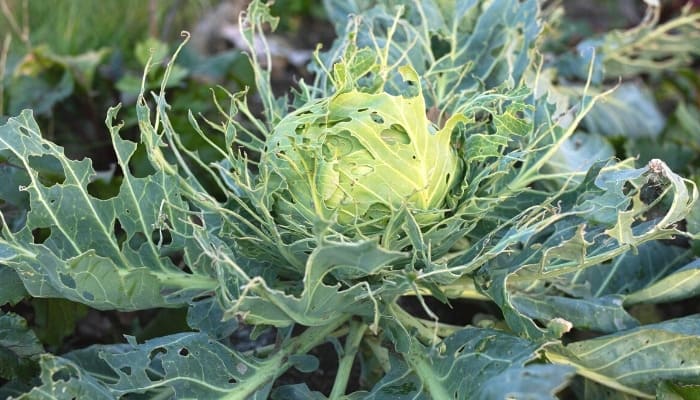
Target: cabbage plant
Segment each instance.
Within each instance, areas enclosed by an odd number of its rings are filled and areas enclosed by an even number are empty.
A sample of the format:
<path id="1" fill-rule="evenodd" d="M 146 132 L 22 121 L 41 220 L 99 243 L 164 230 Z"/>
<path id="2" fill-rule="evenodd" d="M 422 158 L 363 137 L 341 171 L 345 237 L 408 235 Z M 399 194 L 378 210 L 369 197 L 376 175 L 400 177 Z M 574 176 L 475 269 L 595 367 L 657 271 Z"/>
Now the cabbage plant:
<path id="1" fill-rule="evenodd" d="M 330 97 L 311 102 L 294 111 L 279 122 L 266 140 L 266 150 L 261 161 L 262 167 L 272 172 L 265 185 L 286 186 L 286 190 L 279 192 L 272 209 L 278 217 L 289 215 L 292 222 L 301 218 L 312 222 L 320 217 L 346 226 L 373 225 L 378 231 L 393 213 L 397 212 L 403 207 L 422 214 L 433 210 L 440 219 L 440 209 L 445 207 L 448 194 L 460 177 L 462 164 L 452 144 L 451 133 L 458 119 L 454 117 L 440 130 L 427 119 L 425 103 L 419 90 L 414 96 L 392 95 L 385 93 L 371 94 L 353 90 L 337 92 Z M 408 70 L 401 74 L 417 84 L 418 80 L 414 71 Z"/>
<path id="2" fill-rule="evenodd" d="M 18 315 L 3 314 L 1 346 L 13 361 L 1 376 L 18 379 L 3 390 L 18 398 L 433 399 L 555 398 L 564 389 L 584 399 L 680 396 L 697 390 L 700 361 L 700 323 L 697 316 L 647 322 L 634 309 L 646 305 L 680 300 L 698 295 L 698 262 L 686 242 L 698 237 L 683 225 L 699 194 L 694 183 L 675 174 L 662 159 L 635 167 L 634 159 L 618 161 L 580 124 L 611 92 L 595 85 L 617 49 L 607 46 L 597 60 L 578 52 L 588 72 L 576 91 L 553 79 L 566 57 L 546 52 L 547 34 L 555 31 L 560 9 L 533 0 L 326 2 L 339 37 L 330 49 L 316 52 L 311 68 L 316 78 L 277 98 L 272 92 L 268 59 L 249 54 L 256 76 L 256 92 L 227 93 L 228 105 L 214 99 L 221 114 L 220 122 L 190 115 L 191 128 L 220 155 L 219 162 L 204 164 L 196 150 L 185 146 L 170 122 L 165 77 L 160 93 L 142 91 L 137 107 L 141 136 L 138 143 L 120 136 L 119 107 L 110 109 L 106 119 L 122 180 L 118 194 L 98 199 L 88 185 L 97 177 L 89 159 L 74 160 L 41 135 L 29 110 L 0 126 L 0 154 L 5 162 L 2 198 L 14 213 L 3 213 L 0 257 L 2 276 L 24 288 L 19 294 L 0 286 L 5 301 L 30 296 L 68 299 L 101 310 L 141 310 L 161 307 L 186 308 L 190 331 L 139 342 L 132 337 L 117 345 L 96 345 L 62 354 L 47 353 Z M 267 48 L 263 28 L 277 24 L 266 5 L 254 0 L 242 18 L 242 33 L 250 46 Z M 450 324 L 434 304 L 457 305 L 465 299 L 491 307 L 495 315 L 459 325 Z M 139 146 L 147 155 L 153 171 L 136 176 L 129 165 Z M 686 14 L 675 25 L 696 33 L 698 17 Z M 313 385 L 321 371 L 332 382 L 325 391 Z M 649 65 L 676 57 L 675 48 L 650 60 Z M 24 365 L 36 366 L 40 376 L 26 379 Z"/>

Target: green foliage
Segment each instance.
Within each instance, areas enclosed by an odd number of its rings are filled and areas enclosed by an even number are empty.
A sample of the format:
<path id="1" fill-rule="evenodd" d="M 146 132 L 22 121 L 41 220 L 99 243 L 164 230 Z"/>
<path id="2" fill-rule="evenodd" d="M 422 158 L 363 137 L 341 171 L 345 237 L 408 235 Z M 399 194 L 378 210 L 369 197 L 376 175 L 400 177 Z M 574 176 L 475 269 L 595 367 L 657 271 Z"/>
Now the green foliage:
<path id="1" fill-rule="evenodd" d="M 44 351 L 43 347 L 33 332 L 29 329 L 25 320 L 16 314 L 2 314 L 0 318 L 0 378 L 11 380 L 12 379 L 27 379 L 32 376 L 37 359 Z"/>
<path id="2" fill-rule="evenodd" d="M 90 189 L 98 175 L 90 159 L 72 160 L 61 147 L 43 137 L 31 111 L 25 110 L 0 127 L 1 177 L 18 185 L 0 190 L 0 197 L 14 213 L 1 213 L 0 271 L 23 284 L 29 297 L 65 299 L 101 310 L 143 310 L 161 307 L 188 309 L 187 321 L 192 330 L 139 342 L 130 335 L 123 344 L 97 345 L 57 355 L 46 353 L 18 316 L 2 316 L 10 338 L 30 347 L 22 353 L 12 341 L 0 343 L 11 366 L 2 377 L 21 377 L 23 389 L 13 389 L 17 398 L 166 398 L 279 399 L 512 398 L 552 399 L 566 386 L 581 398 L 683 396 L 699 384 L 697 374 L 700 346 L 696 315 L 642 324 L 630 307 L 687 299 L 698 295 L 696 255 L 686 241 L 696 238 L 698 188 L 656 157 L 635 167 L 633 159 L 617 163 L 604 136 L 635 135 L 651 140 L 669 134 L 650 94 L 627 82 L 611 93 L 602 77 L 635 57 L 613 45 L 624 38 L 642 47 L 657 23 L 648 21 L 636 31 L 602 37 L 601 63 L 590 62 L 586 81 L 565 85 L 553 77 L 566 75 L 567 55 L 540 56 L 553 13 L 535 1 L 389 2 L 327 2 L 325 7 L 340 36 L 330 50 L 315 55 L 313 83 L 300 82 L 293 94 L 275 98 L 270 80 L 272 65 L 251 54 L 257 97 L 254 103 L 246 90 L 213 99 L 220 120 L 186 115 L 189 127 L 177 122 L 178 110 L 169 104 L 165 89 L 183 80 L 190 69 L 177 61 L 184 43 L 164 66 L 145 55 L 144 47 L 160 48 L 153 57 L 166 56 L 166 48 L 154 40 L 134 50 L 146 69 L 136 100 L 137 142 L 126 137 L 115 106 L 105 118 L 116 158 L 116 190 L 98 198 Z M 445 303 L 464 296 L 499 308 L 498 324 L 455 327 L 429 306 L 428 295 Z M 339 357 L 331 388 L 323 393 L 294 377 L 321 369 L 318 346 L 328 342 Z M 265 43 L 263 29 L 277 23 L 266 4 L 251 2 L 241 32 L 250 45 Z M 684 65 L 691 50 L 673 47 L 683 54 L 654 53 L 637 73 Z M 673 120 L 696 135 L 692 108 L 680 108 Z M 695 15 L 686 10 L 676 22 L 691 35 L 697 34 Z M 3 301 L 17 302 L 25 293 L 0 286 Z M 403 298 L 415 297 L 421 310 L 404 310 Z M 41 370 L 37 378 L 23 373 L 23 364 Z M 353 365 L 359 359 L 361 380 L 354 382 Z M 606 99 L 616 106 L 613 113 L 601 106 Z M 651 120 L 640 125 L 639 109 Z"/>

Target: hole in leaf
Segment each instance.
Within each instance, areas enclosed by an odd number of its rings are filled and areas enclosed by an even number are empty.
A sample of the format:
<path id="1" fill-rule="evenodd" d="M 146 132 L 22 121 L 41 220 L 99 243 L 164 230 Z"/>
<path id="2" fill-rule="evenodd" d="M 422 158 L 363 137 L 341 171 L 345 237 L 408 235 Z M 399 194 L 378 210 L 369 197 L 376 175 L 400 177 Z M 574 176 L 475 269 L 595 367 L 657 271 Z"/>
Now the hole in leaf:
<path id="1" fill-rule="evenodd" d="M 98 179 L 94 180 L 87 185 L 87 190 L 90 195 L 98 199 L 105 200 L 116 197 L 119 194 L 121 177 L 113 178 L 109 180 L 103 179 Z"/>
<path id="2" fill-rule="evenodd" d="M 151 235 L 152 241 L 156 244 L 160 246 L 166 246 L 172 243 L 172 236 L 169 229 L 155 229 Z"/>
<path id="3" fill-rule="evenodd" d="M 390 145 L 401 144 L 410 144 L 410 137 L 405 129 L 401 125 L 397 124 L 392 124 L 389 129 L 383 130 L 380 134 L 381 139 L 386 143 Z"/>
<path id="4" fill-rule="evenodd" d="M 145 372 L 148 379 L 152 382 L 157 382 L 161 380 L 162 376 L 157 373 L 157 371 L 163 371 L 163 359 L 168 350 L 162 347 L 157 347 L 150 351 L 149 356 L 150 362 Z"/>
<path id="5" fill-rule="evenodd" d="M 156 367 L 150 366 L 152 367 L 148 369 L 146 369 L 146 375 L 148 379 L 152 382 L 157 382 L 161 381 L 162 377 L 162 376 L 159 375 L 153 370 L 151 368 L 155 368 L 155 370 L 159 370 L 158 371 L 162 369 L 160 361 L 156 363 L 159 365 Z"/>
<path id="6" fill-rule="evenodd" d="M 430 48 L 434 51 L 433 52 L 435 59 L 439 59 L 450 52 L 452 46 L 451 46 L 449 41 L 437 35 L 433 35 L 429 38 L 431 39 L 431 44 Z"/>
<path id="7" fill-rule="evenodd" d="M 370 115 L 370 116 L 373 121 L 374 122 L 378 124 L 382 124 L 384 123 L 384 119 L 376 112 L 372 112 Z"/>
<path id="8" fill-rule="evenodd" d="M 350 122 L 352 119 L 349 117 L 346 117 L 335 120 L 330 120 L 325 122 L 326 127 L 331 128 L 340 123 L 346 122 Z"/>
<path id="9" fill-rule="evenodd" d="M 49 228 L 35 228 L 32 232 L 33 240 L 35 244 L 41 244 L 45 242 L 51 234 L 51 229 Z"/>
<path id="10" fill-rule="evenodd" d="M 126 239 L 127 235 L 121 224 L 120 220 L 118 218 L 114 220 L 113 227 L 113 233 L 115 238 L 116 238 L 118 245 L 120 249 L 123 249 L 123 244 Z"/>
<path id="11" fill-rule="evenodd" d="M 202 218 L 198 215 L 190 215 L 189 219 L 191 223 L 199 227 L 203 227 L 204 226 Z"/>
<path id="12" fill-rule="evenodd" d="M 189 355 L 189 350 L 186 348 L 181 348 L 178 353 L 181 356 L 185 357 Z"/>
<path id="13" fill-rule="evenodd" d="M 28 162 L 30 166 L 38 175 L 38 179 L 41 184 L 48 187 L 58 184 L 62 184 L 65 180 L 65 172 L 61 163 L 56 157 L 48 155 L 41 156 L 28 156 Z"/>
<path id="14" fill-rule="evenodd" d="M 167 350 L 162 347 L 158 347 L 154 349 L 149 353 L 149 359 L 153 361 L 153 360 L 160 359 L 162 355 L 167 354 Z"/>
<path id="15" fill-rule="evenodd" d="M 60 381 L 68 382 L 70 378 L 64 371 L 60 370 L 55 372 L 51 375 L 51 380 L 55 382 Z"/>
<path id="16" fill-rule="evenodd" d="M 143 178 L 151 175 L 155 173 L 155 170 L 152 166 L 148 158 L 147 153 L 143 144 L 139 143 L 134 153 L 129 161 L 129 169 L 131 174 L 135 177 Z"/>
<path id="17" fill-rule="evenodd" d="M 61 273 L 59 273 L 59 278 L 62 284 L 71 289 L 75 289 L 77 285 L 76 284 L 75 280 L 69 275 Z"/>
<path id="18" fill-rule="evenodd" d="M 167 251 L 165 255 L 168 257 L 173 264 L 175 266 L 184 272 L 188 274 L 193 274 L 192 270 L 189 267 L 184 261 L 184 251 Z"/>
<path id="19" fill-rule="evenodd" d="M 125 367 L 121 367 L 120 370 L 121 371 L 125 374 L 127 375 L 131 375 L 132 371 L 131 367 L 127 366 L 123 366 Z"/>
<path id="20" fill-rule="evenodd" d="M 85 291 L 83 291 L 82 296 L 85 300 L 89 301 L 93 301 L 94 299 L 94 295 L 89 292 Z"/>

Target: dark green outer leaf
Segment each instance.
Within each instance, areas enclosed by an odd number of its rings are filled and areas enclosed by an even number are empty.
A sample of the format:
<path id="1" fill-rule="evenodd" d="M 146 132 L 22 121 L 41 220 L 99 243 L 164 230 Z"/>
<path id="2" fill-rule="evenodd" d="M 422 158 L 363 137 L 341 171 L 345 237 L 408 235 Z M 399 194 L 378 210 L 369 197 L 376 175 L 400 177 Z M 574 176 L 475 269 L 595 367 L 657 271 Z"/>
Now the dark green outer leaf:
<path id="1" fill-rule="evenodd" d="M 87 314 L 88 309 L 85 305 L 62 299 L 53 299 L 36 298 L 31 300 L 34 311 L 34 316 L 33 327 L 41 342 L 49 346 L 59 346 L 63 343 L 65 338 L 75 332 L 77 323 Z"/>
<path id="2" fill-rule="evenodd" d="M 530 317 L 545 322 L 555 318 L 562 318 L 570 322 L 577 328 L 611 333 L 636 327 L 639 323 L 627 313 L 623 306 L 640 302 L 655 302 L 692 296 L 697 288 L 697 283 L 693 278 L 697 270 L 693 265 L 683 266 L 689 255 L 687 250 L 657 242 L 647 242 L 638 247 L 635 252 L 629 252 L 614 258 L 611 262 L 591 267 L 552 281 L 555 290 L 547 290 L 541 289 L 515 293 L 511 300 L 517 310 Z"/>
<path id="3" fill-rule="evenodd" d="M 40 77 L 21 76 L 11 82 L 8 90 L 9 94 L 8 115 L 16 115 L 24 109 L 31 108 L 39 115 L 45 115 L 49 114 L 55 105 L 59 102 L 65 99 L 73 93 L 75 84 L 73 76 L 67 71 L 63 71 L 60 80 L 53 79 L 46 74 Z"/>
<path id="4" fill-rule="evenodd" d="M 547 350 L 547 357 L 554 362 L 569 363 L 577 368 L 579 374 L 610 387 L 633 394 L 655 394 L 657 384 L 665 380 L 687 383 L 700 384 L 700 316 L 692 316 L 645 326 L 611 335 L 604 336 L 594 339 L 576 342 L 564 347 L 553 347 Z"/>
<path id="5" fill-rule="evenodd" d="M 648 89 L 637 84 L 631 83 L 623 83 L 609 95 L 600 100 L 584 118 L 583 125 L 588 132 L 608 136 L 624 136 L 631 139 L 644 137 L 657 138 L 666 124 L 666 120 Z"/>
<path id="6" fill-rule="evenodd" d="M 66 359 L 48 354 L 44 354 L 41 358 L 40 362 L 41 366 L 41 385 L 35 387 L 27 393 L 15 398 L 18 400 L 41 400 L 76 399 L 113 400 L 115 397 L 102 382 L 87 374 L 76 364 Z"/>
<path id="7" fill-rule="evenodd" d="M 321 393 L 316 391 L 311 391 L 306 384 L 297 384 L 293 385 L 287 385 L 276 388 L 272 393 L 270 398 L 273 400 L 324 400 L 328 398 Z"/>
<path id="8" fill-rule="evenodd" d="M 662 279 L 656 281 L 645 288 L 630 294 L 625 299 L 625 304 L 646 303 L 655 303 L 675 301 L 696 296 L 700 293 L 700 259 L 697 259 Z"/>
<path id="9" fill-rule="evenodd" d="M 513 395 L 527 387 L 529 399 L 555 399 L 554 394 L 557 390 L 565 385 L 573 371 L 570 367 L 558 365 L 525 365 L 537 357 L 539 345 L 503 332 L 486 329 L 466 328 L 455 333 L 433 348 L 425 348 L 413 339 L 411 351 L 402 358 L 394 353 L 391 358 L 391 371 L 368 393 L 356 393 L 349 398 L 384 399 L 448 399 L 502 398 L 506 395 Z"/>
<path id="10" fill-rule="evenodd" d="M 203 333 L 184 333 L 161 337 L 137 344 L 133 337 L 127 336 L 127 344 L 96 346 L 66 354 L 76 375 L 76 384 L 89 385 L 96 379 L 115 397 L 133 394 L 144 394 L 154 397 L 160 396 L 182 398 L 243 400 L 268 398 L 273 382 L 289 368 L 296 366 L 308 371 L 317 365 L 313 357 L 305 355 L 308 351 L 326 340 L 327 336 L 340 327 L 345 320 L 339 320 L 320 328 L 309 328 L 300 335 L 293 338 L 289 338 L 265 358 L 259 358 L 233 350 Z M 50 369 L 45 366 L 44 372 Z"/>
<path id="11" fill-rule="evenodd" d="M 143 344 L 131 343 L 131 348 L 117 353 L 106 348 L 99 355 L 118 374 L 118 382 L 108 385 L 115 395 L 137 392 L 156 387 L 170 387 L 177 398 L 218 398 L 236 389 L 236 383 L 244 381 L 255 373 L 260 364 L 252 360 L 247 360 L 236 353 L 202 334 L 184 333 L 150 340 Z M 157 378 L 149 377 L 148 373 L 155 374 Z"/>
<path id="12" fill-rule="evenodd" d="M 688 256 L 687 251 L 678 247 L 664 244 L 660 242 L 648 242 L 631 251 L 616 257 L 608 263 L 599 265 L 574 273 L 570 278 L 570 287 L 581 286 L 588 288 L 584 296 L 600 297 L 611 295 L 627 295 L 640 290 L 654 283 L 682 267 Z"/>
<path id="13" fill-rule="evenodd" d="M 557 150 L 557 151 L 544 167 L 543 172 L 551 173 L 584 172 L 588 171 L 595 162 L 608 160 L 614 156 L 615 152 L 612 146 L 605 138 L 598 134 L 594 133 L 587 134 L 582 132 L 577 132 L 564 142 Z M 562 184 L 568 178 L 561 178 Z M 581 179 L 572 178 L 580 183 Z"/>
<path id="14" fill-rule="evenodd" d="M 187 314 L 187 324 L 192 328 L 207 334 L 212 337 L 220 339 L 230 336 L 238 327 L 238 321 L 234 319 L 223 321 L 224 311 L 216 298 L 211 297 L 190 304 Z"/>
<path id="15" fill-rule="evenodd" d="M 11 380 L 14 379 L 27 380 L 31 375 L 32 365 L 36 362 L 36 358 L 45 350 L 32 330 L 28 328 L 27 323 L 23 318 L 15 314 L 5 314 L 0 316 L 0 378 Z"/>
<path id="16" fill-rule="evenodd" d="M 13 305 L 22 300 L 27 294 L 22 281 L 14 270 L 8 267 L 0 266 L 0 305 L 10 304 Z M 0 260 L 3 258 L 0 254 Z"/>
<path id="17" fill-rule="evenodd" d="M 621 296 L 610 296 L 598 298 L 577 299 L 559 296 L 523 295 L 516 295 L 511 298 L 514 307 L 520 312 L 534 319 L 547 322 L 555 318 L 562 318 L 572 323 L 577 328 L 605 332 L 615 332 L 636 327 L 640 323 L 625 311 Z"/>

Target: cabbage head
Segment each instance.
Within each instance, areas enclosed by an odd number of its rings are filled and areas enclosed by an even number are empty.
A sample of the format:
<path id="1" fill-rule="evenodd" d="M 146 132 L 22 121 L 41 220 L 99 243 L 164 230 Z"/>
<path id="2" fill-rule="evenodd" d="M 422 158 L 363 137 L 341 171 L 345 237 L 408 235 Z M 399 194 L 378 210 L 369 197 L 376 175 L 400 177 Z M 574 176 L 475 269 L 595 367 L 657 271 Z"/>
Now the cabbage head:
<path id="1" fill-rule="evenodd" d="M 451 142 L 451 130 L 464 117 L 458 116 L 448 121 L 442 129 L 435 128 L 426 115 L 425 102 L 419 87 L 412 96 L 360 92 L 355 89 L 340 91 L 330 97 L 314 101 L 298 109 L 281 120 L 268 138 L 261 165 L 270 175 L 268 181 L 275 193 L 273 209 L 284 220 L 298 222 L 300 218 L 310 223 L 320 218 L 346 226 L 361 226 L 378 228 L 403 207 L 412 212 L 419 221 L 437 221 L 441 216 L 447 195 L 461 177 L 462 164 Z M 412 69 L 406 68 L 401 72 L 409 84 L 416 88 L 418 79 Z"/>

